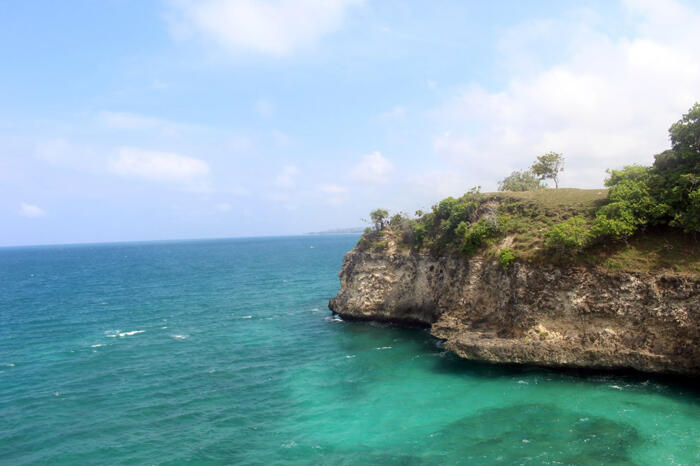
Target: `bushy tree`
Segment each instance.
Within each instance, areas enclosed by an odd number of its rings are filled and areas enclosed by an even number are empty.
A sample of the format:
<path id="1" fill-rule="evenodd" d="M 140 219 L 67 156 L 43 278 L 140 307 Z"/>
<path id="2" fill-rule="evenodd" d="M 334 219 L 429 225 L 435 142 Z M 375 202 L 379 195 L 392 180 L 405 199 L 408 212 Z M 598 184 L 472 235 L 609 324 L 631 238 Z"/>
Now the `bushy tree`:
<path id="1" fill-rule="evenodd" d="M 608 203 L 597 210 L 591 233 L 597 238 L 607 237 L 618 239 L 625 239 L 631 236 L 640 228 L 661 223 L 668 210 L 668 206 L 656 198 L 648 185 L 652 175 L 649 167 L 631 165 L 619 170 L 608 170 L 609 178 L 605 180 L 605 184 L 610 188 L 608 194 Z"/>
<path id="2" fill-rule="evenodd" d="M 559 177 L 559 173 L 564 170 L 564 158 L 561 153 L 553 152 L 548 152 L 538 157 L 531 167 L 531 170 L 540 180 L 551 179 L 555 182 L 555 188 L 558 188 Z"/>
<path id="3" fill-rule="evenodd" d="M 655 156 L 655 162 L 651 169 L 650 189 L 654 192 L 656 198 L 668 206 L 668 217 L 670 226 L 682 228 L 686 232 L 700 232 L 700 174 L 700 103 L 696 103 L 682 118 L 670 127 L 669 132 L 672 148 Z"/>
<path id="4" fill-rule="evenodd" d="M 609 171 L 610 176 L 605 182 L 610 188 L 608 196 L 609 203 L 597 211 L 592 231 L 595 236 L 603 237 L 626 238 L 647 225 L 668 225 L 681 228 L 686 232 L 700 232 L 700 104 L 695 104 L 679 121 L 673 124 L 669 130 L 672 148 L 656 155 L 654 164 L 651 168 L 636 165 L 627 166 L 620 170 Z"/>
<path id="5" fill-rule="evenodd" d="M 542 189 L 544 186 L 536 175 L 530 170 L 523 171 L 515 171 L 499 182 L 498 187 L 499 191 L 528 191 Z"/>
<path id="6" fill-rule="evenodd" d="M 387 220 L 390 213 L 385 209 L 376 209 L 370 213 L 370 220 L 374 223 L 375 227 L 375 231 L 381 231 L 386 225 Z"/>

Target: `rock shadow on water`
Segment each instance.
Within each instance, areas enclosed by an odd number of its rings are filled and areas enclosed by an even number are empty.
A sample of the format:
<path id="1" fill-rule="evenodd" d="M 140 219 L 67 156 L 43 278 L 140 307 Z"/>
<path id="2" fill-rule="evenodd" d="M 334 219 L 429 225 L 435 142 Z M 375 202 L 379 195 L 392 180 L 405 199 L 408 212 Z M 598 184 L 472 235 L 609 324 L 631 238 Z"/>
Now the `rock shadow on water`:
<path id="1" fill-rule="evenodd" d="M 462 458 L 464 464 L 506 464 L 528 462 L 535 464 L 635 464 L 631 457 L 632 451 L 642 443 L 643 438 L 635 428 L 627 423 L 567 410 L 548 404 L 521 404 L 512 406 L 484 409 L 450 424 L 431 435 L 431 450 L 439 450 L 446 460 L 450 458 Z"/>
<path id="2" fill-rule="evenodd" d="M 442 349 L 440 340 L 436 340 L 433 350 L 433 364 L 429 369 L 436 373 L 474 378 L 486 378 L 486 379 L 523 377 L 534 376 L 548 380 L 566 381 L 593 385 L 608 384 L 625 387 L 626 390 L 641 390 L 648 391 L 693 403 L 700 401 L 700 386 L 695 379 L 675 375 L 653 374 L 645 373 L 634 370 L 617 369 L 613 370 L 540 366 L 528 364 L 516 364 L 484 362 L 464 359 L 446 350 Z"/>

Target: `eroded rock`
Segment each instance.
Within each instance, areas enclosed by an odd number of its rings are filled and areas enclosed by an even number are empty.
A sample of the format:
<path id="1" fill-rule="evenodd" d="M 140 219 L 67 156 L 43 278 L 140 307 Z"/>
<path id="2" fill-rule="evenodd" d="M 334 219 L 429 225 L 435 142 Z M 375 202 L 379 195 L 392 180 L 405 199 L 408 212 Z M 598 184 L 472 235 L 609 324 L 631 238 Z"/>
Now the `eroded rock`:
<path id="1" fill-rule="evenodd" d="M 439 257 L 416 253 L 367 251 L 355 248 L 345 256 L 340 276 L 341 287 L 337 296 L 330 301 L 329 307 L 343 318 L 429 325 L 433 335 L 444 340 L 447 348 L 463 358 L 494 362 L 611 369 L 631 368 L 639 371 L 700 375 L 700 277 L 665 274 L 655 275 L 632 272 L 606 272 L 591 268 L 517 264 L 505 271 L 495 262 L 481 258 Z"/>

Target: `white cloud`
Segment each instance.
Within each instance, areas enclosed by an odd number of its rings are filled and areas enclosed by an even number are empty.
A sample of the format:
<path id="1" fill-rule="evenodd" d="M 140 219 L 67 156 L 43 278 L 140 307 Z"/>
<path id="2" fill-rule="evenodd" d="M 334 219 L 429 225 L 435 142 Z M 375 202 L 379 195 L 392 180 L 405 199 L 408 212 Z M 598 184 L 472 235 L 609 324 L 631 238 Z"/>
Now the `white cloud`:
<path id="1" fill-rule="evenodd" d="M 392 171 L 393 167 L 390 161 L 383 156 L 378 150 L 362 156 L 361 162 L 352 170 L 350 175 L 352 179 L 365 183 L 372 184 L 383 184 L 388 182 L 388 174 Z"/>
<path id="2" fill-rule="evenodd" d="M 323 202 L 328 205 L 334 206 L 338 206 L 346 202 L 348 198 L 347 194 L 349 190 L 343 186 L 335 185 L 329 184 L 331 185 L 322 185 L 318 186 L 318 190 L 323 197 Z"/>
<path id="3" fill-rule="evenodd" d="M 19 211 L 20 215 L 29 218 L 38 218 L 43 217 L 47 214 L 43 209 L 36 205 L 24 203 L 21 203 Z"/>
<path id="4" fill-rule="evenodd" d="M 232 208 L 231 204 L 230 204 L 226 202 L 222 202 L 215 205 L 215 209 L 220 212 L 227 212 L 231 210 Z"/>
<path id="5" fill-rule="evenodd" d="M 653 154 L 668 148 L 667 128 L 700 97 L 700 16 L 674 2 L 628 2 L 629 13 L 641 17 L 640 29 L 626 37 L 613 37 L 598 31 L 586 30 L 586 23 L 565 28 L 553 26 L 552 21 L 542 22 L 542 27 L 556 27 L 557 31 L 570 30 L 569 35 L 560 38 L 567 43 L 565 57 L 554 64 L 534 70 L 523 69 L 518 62 L 508 69 L 513 73 L 504 89 L 499 92 L 488 91 L 477 85 L 470 85 L 449 100 L 434 113 L 445 131 L 434 137 L 434 149 L 462 171 L 492 182 L 488 189 L 512 170 L 526 168 L 534 157 L 548 150 L 564 152 L 568 166 L 561 179 L 566 186 L 594 187 L 602 185 L 605 168 L 636 162 L 651 163 Z M 529 53 L 542 54 L 542 48 L 536 48 Z"/>
<path id="6" fill-rule="evenodd" d="M 286 165 L 282 170 L 275 178 L 274 185 L 283 188 L 292 188 L 295 184 L 295 177 L 299 174 L 299 170 L 296 166 L 292 165 Z"/>
<path id="7" fill-rule="evenodd" d="M 153 151 L 129 147 L 123 147 L 116 158 L 110 159 L 108 168 L 111 172 L 125 177 L 137 177 L 161 181 L 189 181 L 206 176 L 209 172 L 209 167 L 207 163 L 200 159 L 179 155 L 175 153 Z"/>
<path id="8" fill-rule="evenodd" d="M 340 27 L 349 7 L 363 3 L 363 0 L 270 0 L 266 1 L 244 0 L 174 0 L 173 4 L 177 17 L 172 23 L 174 36 L 182 37 L 185 30 L 193 31 L 233 52 L 249 51 L 277 56 L 287 55 L 300 48 L 312 45 L 324 36 Z"/>
<path id="9" fill-rule="evenodd" d="M 406 116 L 406 107 L 398 105 L 388 111 L 381 113 L 378 117 L 379 120 L 384 122 L 401 119 Z"/>

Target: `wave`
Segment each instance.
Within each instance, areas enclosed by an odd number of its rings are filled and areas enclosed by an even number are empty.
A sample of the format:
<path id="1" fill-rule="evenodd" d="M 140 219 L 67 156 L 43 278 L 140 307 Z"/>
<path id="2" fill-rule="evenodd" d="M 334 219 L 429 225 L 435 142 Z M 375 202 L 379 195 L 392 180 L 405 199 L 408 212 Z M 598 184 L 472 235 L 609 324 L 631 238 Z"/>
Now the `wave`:
<path id="1" fill-rule="evenodd" d="M 137 330 L 125 332 L 121 332 L 120 330 L 111 330 L 105 332 L 106 337 L 113 338 L 119 337 L 122 338 L 126 336 L 130 336 L 138 334 L 145 333 L 145 330 Z"/>

